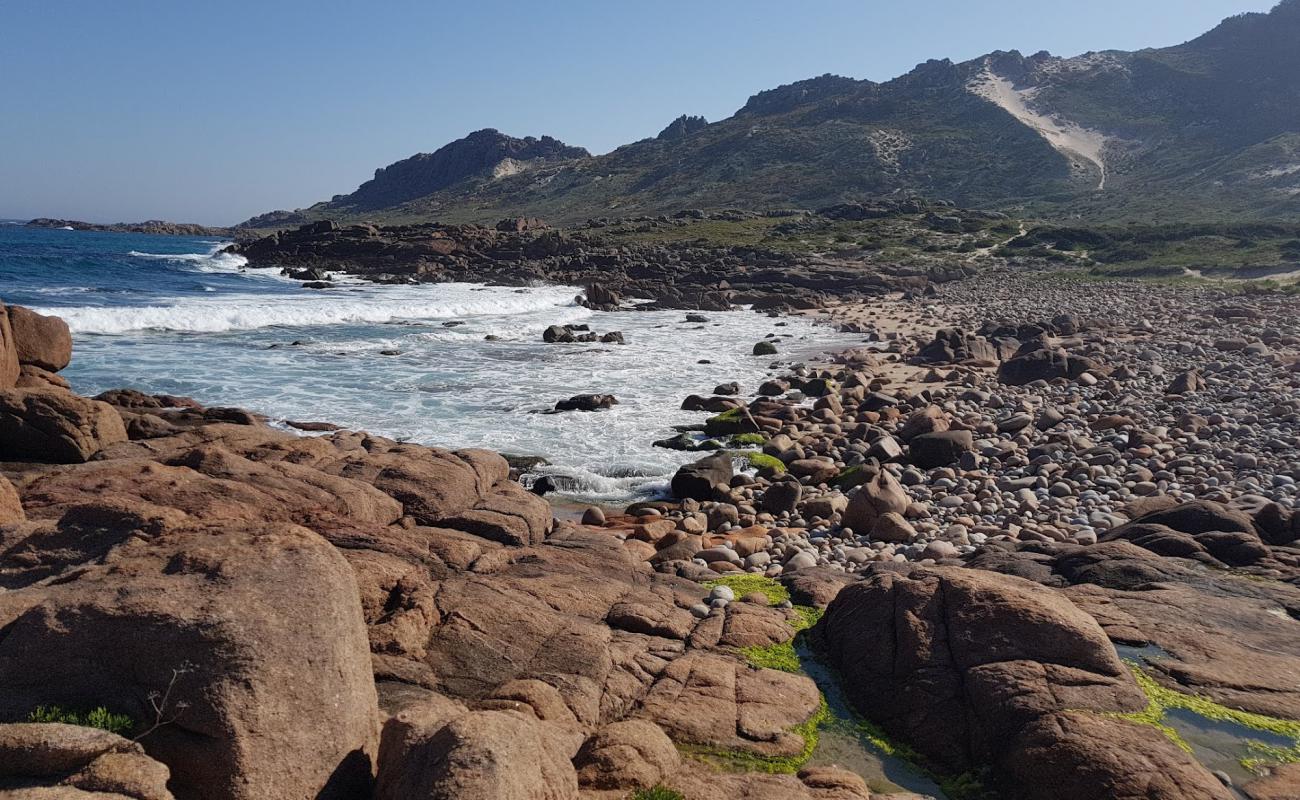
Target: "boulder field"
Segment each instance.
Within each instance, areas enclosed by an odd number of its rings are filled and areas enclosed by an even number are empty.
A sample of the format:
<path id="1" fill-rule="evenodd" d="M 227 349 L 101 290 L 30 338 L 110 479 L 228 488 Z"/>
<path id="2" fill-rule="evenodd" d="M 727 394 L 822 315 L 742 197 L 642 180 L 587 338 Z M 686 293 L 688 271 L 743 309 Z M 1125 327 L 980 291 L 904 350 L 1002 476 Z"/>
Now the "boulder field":
<path id="1" fill-rule="evenodd" d="M 723 792 L 751 798 L 868 798 L 866 786 L 853 774 L 823 767 L 796 774 L 720 774 L 709 755 L 792 760 L 806 749 L 801 727 L 819 712 L 820 694 L 808 677 L 748 666 L 736 648 L 794 637 L 793 612 L 760 604 L 701 620 L 688 611 L 708 594 L 695 582 L 660 573 L 607 531 L 555 523 L 548 504 L 512 481 L 505 458 L 486 451 L 425 448 L 349 431 L 302 437 L 269 427 L 253 414 L 124 389 L 82 399 L 43 367 L 67 362 L 65 329 L 54 319 L 14 327 L 14 308 L 0 315 L 0 360 L 9 365 L 0 399 L 0 790 L 13 797 L 244 798 L 615 798 L 665 782 L 692 798 Z M 114 733 L 40 719 L 41 710 L 82 716 L 96 712 L 120 721 Z M 31 330 L 53 332 L 49 340 L 26 340 Z"/>
<path id="2" fill-rule="evenodd" d="M 869 375 L 866 357 L 830 375 L 791 374 L 782 390 L 712 419 L 719 436 L 764 432 L 757 478 L 717 454 L 682 472 L 673 487 L 683 499 L 559 523 L 545 501 L 516 482 L 504 457 L 481 449 L 442 450 L 339 429 L 307 437 L 276 428 L 254 413 L 126 389 L 80 398 L 56 373 L 71 358 L 71 341 L 60 321 L 11 307 L 0 313 L 0 797 L 29 798 L 621 800 L 657 786 L 689 799 L 882 800 L 859 775 L 810 762 L 826 689 L 800 672 L 756 666 L 815 620 L 806 640 L 836 673 L 847 701 L 905 754 L 940 777 L 977 776 L 985 795 L 1017 800 L 1217 800 L 1297 797 L 1294 768 L 1262 765 L 1259 778 L 1232 788 L 1159 724 L 1170 696 L 1300 729 L 1300 573 L 1294 543 L 1298 515 L 1278 502 L 1226 503 L 1178 493 L 1135 494 L 1088 537 L 989 535 L 952 544 L 955 516 L 944 534 L 915 510 L 942 489 L 1000 458 L 1012 469 L 1052 461 L 998 453 L 990 439 L 1000 432 L 1025 438 L 1102 418 L 1070 406 L 1053 425 L 976 423 L 937 394 L 910 396 Z M 738 572 L 789 593 L 790 602 L 711 582 Z M 943 334 L 931 351 L 981 353 L 992 335 Z M 1115 645 L 1145 648 L 1159 658 L 1123 661 Z M 1067 524 L 1065 512 L 1036 518 L 1040 532 Z M 852 531 L 865 559 L 841 558 Z M 780 396 L 796 384 L 815 408 Z M 989 351 L 1007 363 L 1022 347 Z"/>

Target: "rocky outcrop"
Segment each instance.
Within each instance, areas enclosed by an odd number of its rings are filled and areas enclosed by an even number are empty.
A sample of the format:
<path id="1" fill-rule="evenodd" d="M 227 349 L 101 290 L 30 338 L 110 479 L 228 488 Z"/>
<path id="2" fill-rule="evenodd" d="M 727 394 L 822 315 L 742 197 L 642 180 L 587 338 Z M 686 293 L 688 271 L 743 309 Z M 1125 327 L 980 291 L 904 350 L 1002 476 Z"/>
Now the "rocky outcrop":
<path id="1" fill-rule="evenodd" d="M 58 372 L 70 363 L 72 352 L 72 339 L 68 325 L 59 317 L 42 315 L 20 306 L 10 306 L 6 308 L 20 364 L 33 366 L 49 372 Z"/>
<path id="2" fill-rule="evenodd" d="M 578 779 L 572 762 L 572 740 L 529 714 L 498 710 L 460 711 L 447 720 L 439 714 L 403 712 L 389 721 L 384 733 L 380 783 L 375 795 L 376 800 L 578 800 Z"/>
<path id="3" fill-rule="evenodd" d="M 866 716 L 909 743 L 943 769 L 956 773 L 991 763 L 1007 794 L 1021 798 L 1086 797 L 1226 799 L 1227 795 L 1216 779 L 1159 733 L 1105 715 L 1142 710 L 1147 702 L 1097 623 L 1068 600 L 1027 580 L 956 568 L 932 568 L 900 572 L 879 569 L 841 590 L 817 628 L 832 663 L 843 673 L 850 698 Z"/>
<path id="4" fill-rule="evenodd" d="M 25 723 L 21 724 L 0 724 L 0 793 L 8 797 L 54 798 L 92 797 L 107 800 L 174 800 L 168 787 L 169 773 L 167 767 L 147 755 L 141 745 L 110 732 L 83 726 L 55 723 Z"/>
<path id="5" fill-rule="evenodd" d="M 83 398 L 61 390 L 29 389 L 0 390 L 0 460 L 15 461 L 45 461 L 59 463 L 84 462 L 107 447 L 127 441 L 127 433 L 120 416 L 107 404 Z"/>
<path id="6" fill-rule="evenodd" d="M 621 540 L 604 528 L 556 527 L 548 505 L 512 480 L 507 460 L 487 451 L 426 448 L 344 430 L 304 438 L 272 428 L 252 413 L 119 389 L 89 401 L 53 384 L 48 390 L 6 389 L 15 420 L 44 431 L 83 431 L 86 417 L 116 421 L 118 435 L 66 436 L 67 464 L 53 463 L 52 450 L 28 449 L 29 462 L 7 461 L 0 487 L 0 720 L 22 720 L 40 705 L 106 710 L 128 718 L 141 776 L 163 769 L 169 790 L 184 800 L 366 796 L 373 783 L 379 797 L 577 798 L 579 792 L 626 791 L 647 781 L 711 786 L 713 769 L 681 761 L 672 742 L 760 757 L 796 757 L 808 747 L 800 728 L 820 707 L 817 688 L 805 677 L 749 667 L 734 648 L 783 643 L 795 634 L 785 611 L 741 602 L 702 618 L 691 612 L 708 593 L 692 582 L 652 571 L 650 556 L 688 558 L 700 549 L 700 536 L 645 521 L 642 539 Z M 71 774 L 32 774 L 32 785 L 74 792 Z M 762 775 L 720 779 L 743 794 L 768 782 Z M 837 795 L 791 777 L 790 797 Z M 51 758 L 59 744 L 45 743 L 24 764 Z M 118 783 L 122 797 L 166 800 Z"/>
<path id="7" fill-rule="evenodd" d="M 918 276 L 885 264 L 876 270 L 847 269 L 838 262 L 740 246 L 712 246 L 695 242 L 643 243 L 603 238 L 601 221 L 577 230 L 548 229 L 534 224 L 495 227 L 435 224 L 377 226 L 366 224 L 341 225 L 325 219 L 230 246 L 227 250 L 247 257 L 254 265 L 278 267 L 293 275 L 309 270 L 343 270 L 378 282 L 423 283 L 465 281 L 524 286 L 541 282 L 587 288 L 581 303 L 597 310 L 617 310 L 624 298 L 650 299 L 639 307 L 651 309 L 727 310 L 739 303 L 766 310 L 822 307 L 828 297 L 865 297 L 924 285 L 930 279 L 944 279 L 940 273 Z"/>
<path id="8" fill-rule="evenodd" d="M 506 159 L 517 162 L 564 160 L 588 157 L 589 153 L 583 148 L 569 146 L 549 136 L 516 138 L 501 133 L 493 129 L 482 129 L 448 144 L 431 153 L 420 153 L 376 170 L 373 178 L 362 184 L 353 194 L 335 200 L 337 205 L 366 209 L 382 208 L 427 195 L 466 179 L 485 175 Z"/>
<path id="9" fill-rule="evenodd" d="M 376 733 L 374 688 L 366 634 L 353 573 L 338 551 L 312 532 L 292 525 L 186 520 L 180 512 L 146 505 L 116 506 L 102 502 L 72 507 L 54 520 L 42 519 L 7 535 L 0 602 L 0 717 L 19 717 L 37 706 L 90 707 L 102 705 L 134 719 L 148 754 L 170 767 L 173 787 L 181 797 L 232 798 L 351 797 L 369 785 Z"/>

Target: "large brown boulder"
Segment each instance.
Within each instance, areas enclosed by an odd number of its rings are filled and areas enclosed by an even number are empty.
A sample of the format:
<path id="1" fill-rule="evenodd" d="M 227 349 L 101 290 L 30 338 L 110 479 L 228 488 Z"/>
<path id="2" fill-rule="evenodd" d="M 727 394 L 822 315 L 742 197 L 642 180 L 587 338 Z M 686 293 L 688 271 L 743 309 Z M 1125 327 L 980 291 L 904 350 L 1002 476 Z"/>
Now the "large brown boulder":
<path id="1" fill-rule="evenodd" d="M 67 322 L 56 316 L 46 316 L 20 306 L 8 306 L 7 312 L 20 364 L 33 366 L 52 372 L 58 372 L 70 363 L 72 352 L 72 338 Z"/>
<path id="2" fill-rule="evenodd" d="M 611 724 L 586 741 L 575 759 L 580 785 L 602 789 L 631 789 L 658 785 L 681 768 L 681 757 L 676 748 L 662 729 L 650 721 L 632 719 Z"/>
<path id="3" fill-rule="evenodd" d="M 101 706 L 133 718 L 140 733 L 159 725 L 141 740 L 149 755 L 171 768 L 171 789 L 181 798 L 232 800 L 351 797 L 368 790 L 377 728 L 377 704 L 366 637 L 353 572 L 338 551 L 312 532 L 292 525 L 248 522 L 189 526 L 164 513 L 150 520 L 92 507 L 69 512 L 60 528 L 48 522 L 28 523 L 26 534 L 47 541 L 27 551 L 45 552 L 57 544 L 66 567 L 56 580 L 42 580 L 58 565 L 40 564 L 24 570 L 25 559 L 9 560 L 0 576 L 8 591 L 0 592 L 0 718 L 20 718 L 42 704 L 84 709 Z"/>
<path id="4" fill-rule="evenodd" d="M 92 797 L 104 799 L 174 800 L 167 786 L 169 775 L 167 767 L 147 755 L 140 744 L 101 729 L 58 723 L 19 723 L 0 725 L 0 796 L 57 798 Z"/>
<path id="5" fill-rule="evenodd" d="M 1126 541 L 1161 555 L 1195 559 L 1215 566 L 1244 567 L 1272 561 L 1273 554 L 1258 533 L 1250 515 L 1243 511 L 1209 501 L 1196 500 L 1157 509 L 1137 517 L 1133 522 L 1114 528 L 1103 535 L 1102 541 Z"/>
<path id="6" fill-rule="evenodd" d="M 1010 783 L 1029 788 L 1029 796 L 1070 800 L 1149 800 L 1162 797 L 1171 800 L 1231 800 L 1232 796 L 1218 781 L 1167 738 L 1153 731 L 1151 727 L 1076 711 L 1068 711 L 1042 717 L 1026 726 L 1011 744 L 1002 762 Z"/>
<path id="7" fill-rule="evenodd" d="M 671 489 L 674 496 L 683 499 L 692 499 L 702 501 L 712 500 L 718 487 L 726 488 L 733 475 L 732 459 L 728 454 L 723 453 L 704 458 L 692 463 L 684 465 L 678 469 L 671 481 Z"/>
<path id="8" fill-rule="evenodd" d="M 902 485 L 887 470 L 881 469 L 870 481 L 854 489 L 848 496 L 848 504 L 842 516 L 843 525 L 850 528 L 859 535 L 870 533 L 879 518 L 888 513 L 903 514 L 910 504 L 910 499 Z"/>
<path id="9" fill-rule="evenodd" d="M 111 445 L 127 441 L 127 434 L 121 418 L 111 406 L 59 390 L 12 389 L 0 391 L 0 461 L 37 461 L 47 463 L 75 463 L 87 461 L 96 453 Z"/>
<path id="10" fill-rule="evenodd" d="M 574 740 L 558 727 L 512 711 L 470 711 L 447 719 L 438 714 L 397 716 L 385 727 L 381 768 L 376 800 L 578 800 L 578 776 L 571 762 Z"/>
<path id="11" fill-rule="evenodd" d="M 1150 800 L 1226 797 L 1216 779 L 1179 749 L 1170 747 L 1155 727 L 1133 731 L 1130 724 L 1103 715 L 1142 710 L 1147 701 L 1097 623 L 1060 594 L 1020 578 L 960 568 L 928 568 L 905 573 L 874 568 L 862 582 L 846 586 L 831 603 L 817 629 L 833 665 L 842 672 L 850 699 L 867 717 L 915 747 L 941 769 L 955 774 L 990 764 L 1008 796 L 1036 800 L 1059 798 L 1059 781 L 1023 781 L 1045 757 L 1035 747 L 1071 746 L 1067 736 L 1052 740 L 1052 724 L 1063 725 L 1068 711 L 1087 716 L 1088 743 L 1078 745 L 1096 766 L 1070 773 L 1075 797 L 1140 797 Z M 1147 750 L 1152 763 L 1172 776 L 1166 784 L 1147 784 L 1140 769 L 1129 775 L 1125 751 Z M 1119 794 L 1112 794 L 1116 786 L 1128 786 Z M 1145 785 L 1152 794 L 1138 794 Z"/>

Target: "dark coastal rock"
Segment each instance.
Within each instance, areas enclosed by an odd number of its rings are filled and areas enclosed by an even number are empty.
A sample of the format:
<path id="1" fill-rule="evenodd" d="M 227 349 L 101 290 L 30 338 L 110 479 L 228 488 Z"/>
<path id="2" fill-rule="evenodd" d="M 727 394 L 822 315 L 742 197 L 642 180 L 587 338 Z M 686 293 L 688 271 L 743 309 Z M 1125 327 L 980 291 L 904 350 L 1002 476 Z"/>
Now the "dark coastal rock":
<path id="1" fill-rule="evenodd" d="M 964 453 L 973 451 L 974 447 L 973 437 L 970 431 L 962 430 L 949 430 L 922 434 L 913 437 L 909 443 L 908 456 L 912 463 L 924 469 L 946 466 L 956 463 Z"/>
<path id="2" fill-rule="evenodd" d="M 1206 386 L 1205 380 L 1197 370 L 1189 370 L 1178 375 L 1167 388 L 1166 393 L 1180 395 L 1204 390 Z"/>
<path id="3" fill-rule="evenodd" d="M 1241 511 L 1207 501 L 1190 501 L 1139 516 L 1130 523 L 1111 530 L 1102 537 L 1103 541 L 1124 540 L 1161 555 L 1201 560 L 1216 566 L 1241 567 L 1254 565 L 1273 560 L 1273 553 L 1260 536 L 1250 516 Z"/>
<path id="4" fill-rule="evenodd" d="M 585 290 L 586 304 L 590 307 L 605 310 L 612 310 L 617 308 L 621 302 L 620 294 L 603 284 L 597 283 L 590 283 Z"/>
<path id="5" fill-rule="evenodd" d="M 1013 385 L 1022 385 L 1040 380 L 1049 381 L 1056 378 L 1067 377 L 1070 371 L 1068 355 L 1062 350 L 1045 348 L 1018 355 L 999 366 L 998 377 L 1002 382 Z"/>
<path id="6" fill-rule="evenodd" d="M 671 488 L 673 495 L 679 498 L 705 501 L 713 499 L 716 487 L 727 487 L 733 475 L 732 459 L 729 455 L 719 454 L 682 466 L 675 474 L 671 482 Z"/>
<path id="7" fill-rule="evenodd" d="M 918 359 L 930 363 L 950 363 L 973 362 L 992 364 L 1000 361 L 1000 355 L 996 346 L 984 337 L 973 334 L 954 328 L 947 328 L 937 331 L 933 340 L 918 352 Z"/>
<path id="8" fill-rule="evenodd" d="M 776 345 L 769 341 L 760 341 L 753 346 L 752 354 L 757 356 L 770 355 L 775 355 L 777 351 Z"/>
<path id="9" fill-rule="evenodd" d="M 610 408 L 614 405 L 618 404 L 618 400 L 612 395 L 602 394 L 581 394 L 565 400 L 558 401 L 555 405 L 555 412 L 579 411 L 592 412 Z"/>

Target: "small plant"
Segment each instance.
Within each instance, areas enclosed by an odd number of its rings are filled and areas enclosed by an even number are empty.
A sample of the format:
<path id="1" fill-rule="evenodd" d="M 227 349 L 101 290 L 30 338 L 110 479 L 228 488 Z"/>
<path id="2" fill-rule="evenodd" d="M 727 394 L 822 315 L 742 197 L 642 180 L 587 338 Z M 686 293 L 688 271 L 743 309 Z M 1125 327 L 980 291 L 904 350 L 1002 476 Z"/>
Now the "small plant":
<path id="1" fill-rule="evenodd" d="M 679 792 L 660 785 L 650 788 L 645 788 L 637 790 L 630 795 L 629 800 L 684 800 L 684 795 Z"/>
<path id="2" fill-rule="evenodd" d="M 84 713 L 65 709 L 59 706 L 39 706 L 28 715 L 27 721 L 35 723 L 58 723 L 96 728 L 124 736 L 137 726 L 137 722 L 127 715 L 113 713 L 101 706 Z"/>
<path id="3" fill-rule="evenodd" d="M 182 663 L 180 667 L 172 670 L 172 676 L 165 690 L 161 691 L 155 690 L 149 693 L 147 700 L 154 714 L 154 720 L 148 729 L 136 736 L 133 740 L 138 741 L 151 734 L 158 729 L 176 722 L 189 706 L 187 701 L 181 700 L 173 702 L 171 696 L 176 684 L 182 675 L 195 671 L 195 665 L 187 661 Z"/>

